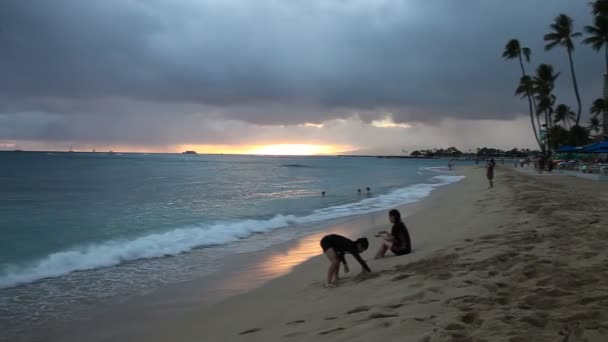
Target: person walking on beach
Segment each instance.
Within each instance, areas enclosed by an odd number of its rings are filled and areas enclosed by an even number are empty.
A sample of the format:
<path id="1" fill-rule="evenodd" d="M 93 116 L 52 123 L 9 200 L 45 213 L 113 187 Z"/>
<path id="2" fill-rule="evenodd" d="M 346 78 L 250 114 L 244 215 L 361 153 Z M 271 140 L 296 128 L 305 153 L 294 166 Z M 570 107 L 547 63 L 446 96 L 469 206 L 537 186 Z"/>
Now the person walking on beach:
<path id="1" fill-rule="evenodd" d="M 489 188 L 493 188 L 494 168 L 496 164 L 493 158 L 489 160 L 486 166 L 487 171 L 486 175 L 489 182 Z"/>
<path id="2" fill-rule="evenodd" d="M 345 254 L 351 254 L 359 263 L 362 267 L 361 273 L 372 272 L 365 261 L 361 258 L 360 254 L 368 249 L 369 243 L 367 238 L 360 238 L 355 241 L 353 241 L 343 236 L 335 234 L 325 236 L 321 239 L 320 243 L 324 253 L 329 260 L 330 264 L 327 275 L 327 280 L 326 287 L 334 287 L 338 286 L 340 262 L 344 264 L 345 273 L 350 272 L 345 258 Z"/>
<path id="3" fill-rule="evenodd" d="M 394 209 L 389 212 L 389 219 L 393 226 L 390 234 L 384 230 L 375 235 L 384 240 L 374 259 L 383 258 L 389 249 L 394 254 L 398 256 L 411 253 L 411 240 L 407 228 L 403 222 L 399 210 Z"/>

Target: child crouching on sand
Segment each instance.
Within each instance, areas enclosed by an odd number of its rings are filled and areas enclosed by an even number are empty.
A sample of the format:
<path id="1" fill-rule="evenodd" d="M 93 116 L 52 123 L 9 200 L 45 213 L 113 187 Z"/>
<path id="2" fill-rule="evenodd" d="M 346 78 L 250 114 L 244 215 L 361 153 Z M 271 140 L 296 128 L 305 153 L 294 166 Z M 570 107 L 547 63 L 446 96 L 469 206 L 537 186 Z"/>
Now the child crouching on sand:
<path id="1" fill-rule="evenodd" d="M 345 272 L 348 273 L 349 269 L 345 257 L 346 253 L 352 254 L 355 259 L 359 262 L 362 267 L 362 273 L 371 271 L 366 263 L 359 254 L 368 249 L 369 243 L 367 238 L 360 238 L 354 241 L 342 236 L 334 234 L 323 237 L 320 242 L 324 253 L 330 261 L 327 277 L 327 287 L 334 287 L 338 286 L 340 262 L 344 263 Z"/>

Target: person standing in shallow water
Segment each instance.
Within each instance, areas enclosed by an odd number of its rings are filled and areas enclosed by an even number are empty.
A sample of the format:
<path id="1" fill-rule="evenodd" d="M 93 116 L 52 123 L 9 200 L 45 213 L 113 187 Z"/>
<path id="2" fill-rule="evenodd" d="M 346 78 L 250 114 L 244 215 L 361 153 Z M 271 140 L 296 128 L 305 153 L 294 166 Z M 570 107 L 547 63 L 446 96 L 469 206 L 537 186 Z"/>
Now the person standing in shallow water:
<path id="1" fill-rule="evenodd" d="M 486 166 L 487 172 L 486 171 L 487 178 L 489 182 L 489 188 L 493 188 L 494 168 L 496 164 L 494 160 L 495 159 L 490 159 L 487 164 Z"/>
<path id="2" fill-rule="evenodd" d="M 375 235 L 384 240 L 375 257 L 376 259 L 383 258 L 388 250 L 397 256 L 411 253 L 411 240 L 407 228 L 403 222 L 399 210 L 394 209 L 389 212 L 389 219 L 393 226 L 390 234 L 384 230 Z"/>

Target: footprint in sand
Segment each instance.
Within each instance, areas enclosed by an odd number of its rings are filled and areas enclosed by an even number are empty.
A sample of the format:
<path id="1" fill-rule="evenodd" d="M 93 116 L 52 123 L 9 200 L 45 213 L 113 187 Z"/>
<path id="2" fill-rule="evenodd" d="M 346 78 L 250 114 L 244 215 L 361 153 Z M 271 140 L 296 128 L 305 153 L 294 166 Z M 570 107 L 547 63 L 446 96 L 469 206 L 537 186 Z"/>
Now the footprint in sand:
<path id="1" fill-rule="evenodd" d="M 304 332 L 294 332 L 290 333 L 283 335 L 284 338 L 289 338 L 303 335 L 307 334 Z"/>
<path id="2" fill-rule="evenodd" d="M 387 308 L 390 309 L 396 309 L 401 307 L 405 304 L 393 304 L 391 305 L 384 306 Z"/>
<path id="3" fill-rule="evenodd" d="M 445 273 L 440 273 L 437 277 L 437 279 L 442 280 L 448 280 L 452 278 L 454 276 L 450 273 L 444 272 Z"/>
<path id="4" fill-rule="evenodd" d="M 286 323 L 286 325 L 292 325 L 304 323 L 307 321 L 304 320 L 297 320 L 290 322 Z"/>
<path id="5" fill-rule="evenodd" d="M 374 319 L 391 318 L 398 317 L 399 315 L 400 314 L 395 314 L 377 313 L 373 313 L 367 318 L 370 319 Z"/>
<path id="6" fill-rule="evenodd" d="M 336 317 L 335 317 L 331 316 L 333 317 L 327 317 L 323 319 L 325 320 L 334 320 L 338 318 Z"/>
<path id="7" fill-rule="evenodd" d="M 320 332 L 318 333 L 321 335 L 325 335 L 335 332 L 343 330 L 345 330 L 345 328 L 339 327 L 337 328 L 336 328 Z"/>
<path id="8" fill-rule="evenodd" d="M 447 330 L 462 330 L 466 329 L 466 327 L 458 323 L 450 323 L 444 328 Z"/>
<path id="9" fill-rule="evenodd" d="M 470 312 L 461 317 L 461 321 L 466 324 L 473 324 L 477 322 L 478 320 L 478 316 L 476 313 Z"/>
<path id="10" fill-rule="evenodd" d="M 425 291 L 421 291 L 412 295 L 404 297 L 404 298 L 400 301 L 405 302 L 413 300 L 419 300 L 423 299 L 426 295 L 426 293 Z"/>
<path id="11" fill-rule="evenodd" d="M 364 312 L 371 310 L 371 307 L 367 306 L 361 306 L 347 312 L 346 314 L 353 314 L 357 313 Z"/>
<path id="12" fill-rule="evenodd" d="M 468 341 L 464 339 L 468 336 L 465 334 L 464 330 L 466 330 L 466 327 L 458 323 L 451 323 L 446 326 L 445 329 L 450 335 L 452 339 L 452 340 L 463 341 Z"/>
<path id="13" fill-rule="evenodd" d="M 427 317 L 414 317 L 414 320 L 421 322 L 422 322 L 436 318 L 436 316 L 435 315 L 431 315 Z"/>
<path id="14" fill-rule="evenodd" d="M 239 335 L 242 335 L 254 333 L 263 330 L 260 328 L 255 328 L 253 329 L 246 330 L 244 331 L 239 333 Z"/>
<path id="15" fill-rule="evenodd" d="M 404 273 L 406 274 L 401 274 L 396 276 L 391 279 L 391 281 L 398 281 L 409 278 L 410 277 L 414 275 L 415 274 L 409 273 Z"/>

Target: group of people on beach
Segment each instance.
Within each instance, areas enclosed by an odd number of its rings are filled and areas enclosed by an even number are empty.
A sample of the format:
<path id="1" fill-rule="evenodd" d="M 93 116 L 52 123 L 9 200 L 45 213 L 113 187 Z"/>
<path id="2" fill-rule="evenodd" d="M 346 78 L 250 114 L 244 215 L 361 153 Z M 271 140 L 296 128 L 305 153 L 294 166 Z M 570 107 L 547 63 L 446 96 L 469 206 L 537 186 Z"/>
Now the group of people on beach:
<path id="1" fill-rule="evenodd" d="M 361 258 L 360 254 L 366 251 L 369 247 L 369 242 L 367 238 L 363 237 L 354 241 L 340 235 L 332 234 L 322 238 L 320 242 L 323 252 L 328 259 L 330 263 L 327 273 L 327 280 L 326 287 L 337 287 L 339 280 L 339 272 L 341 264 L 343 264 L 345 273 L 349 273 L 349 268 L 345 258 L 345 254 L 350 254 L 358 261 L 362 268 L 362 273 L 369 273 L 371 270 L 365 261 Z M 382 240 L 379 248 L 375 256 L 375 259 L 383 258 L 389 250 L 396 256 L 410 254 L 412 249 L 410 236 L 398 210 L 394 209 L 389 212 L 389 219 L 392 224 L 391 232 L 383 231 L 379 232 L 374 236 Z"/>
<path id="2" fill-rule="evenodd" d="M 524 159 L 519 159 L 519 163 L 516 159 L 515 166 L 516 168 L 519 165 L 520 168 L 528 167 L 533 163 L 534 168 L 537 172 L 542 174 L 544 170 L 551 173 L 555 166 L 555 162 L 551 156 L 539 155 L 540 156 L 531 157 L 529 156 Z"/>

